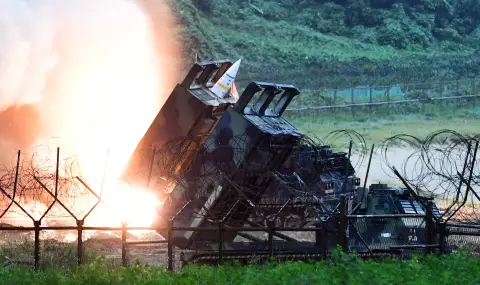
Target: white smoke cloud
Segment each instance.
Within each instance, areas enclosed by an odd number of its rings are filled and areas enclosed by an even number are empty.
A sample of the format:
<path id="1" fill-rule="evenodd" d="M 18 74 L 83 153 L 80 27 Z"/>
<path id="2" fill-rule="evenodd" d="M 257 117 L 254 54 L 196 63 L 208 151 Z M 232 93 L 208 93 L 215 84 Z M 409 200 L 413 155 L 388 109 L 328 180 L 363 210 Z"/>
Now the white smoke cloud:
<path id="1" fill-rule="evenodd" d="M 150 20 L 135 0 L 0 0 L 0 165 L 5 148 L 17 149 L 22 146 L 37 144 L 52 137 L 58 137 L 67 147 L 78 155 L 83 155 L 83 166 L 94 171 L 103 163 L 106 150 L 119 143 L 120 158 L 113 165 L 120 169 L 164 102 L 163 94 L 168 95 L 173 82 L 167 82 L 177 70 L 175 60 L 169 61 L 176 54 L 172 24 L 163 13 L 161 19 Z M 162 30 L 162 41 L 156 41 L 153 30 Z M 152 7 L 164 6 L 163 1 L 153 1 Z M 168 49 L 157 45 L 164 42 Z M 25 109 L 11 106 L 30 106 Z"/>
<path id="2" fill-rule="evenodd" d="M 57 55 L 53 50 L 53 43 L 55 32 L 55 28 L 51 9 L 41 1 L 0 0 L 0 111 L 13 104 L 29 104 L 38 103 L 42 98 L 42 94 L 45 87 L 48 72 L 57 64 Z"/>

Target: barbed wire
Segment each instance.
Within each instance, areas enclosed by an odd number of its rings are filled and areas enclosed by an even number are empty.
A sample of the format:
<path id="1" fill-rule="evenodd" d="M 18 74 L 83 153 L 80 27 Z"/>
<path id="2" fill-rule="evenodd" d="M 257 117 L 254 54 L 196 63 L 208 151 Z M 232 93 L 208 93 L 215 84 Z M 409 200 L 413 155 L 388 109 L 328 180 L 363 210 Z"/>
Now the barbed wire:
<path id="1" fill-rule="evenodd" d="M 452 130 L 440 130 L 430 134 L 424 139 L 404 134 L 396 135 L 385 140 L 382 145 L 382 165 L 390 171 L 385 171 L 392 178 L 398 178 L 394 174 L 394 170 L 398 171 L 408 183 L 414 187 L 419 194 L 430 195 L 447 202 L 445 216 L 454 215 L 463 220 L 473 222 L 480 222 L 480 215 L 473 211 L 468 211 L 468 215 L 459 216 L 462 212 L 454 212 L 458 208 L 463 208 L 468 200 L 470 209 L 475 209 L 480 200 L 477 194 L 479 190 L 480 174 L 479 157 L 477 153 L 477 145 L 480 140 L 480 135 L 464 135 Z"/>
<path id="2" fill-rule="evenodd" d="M 357 164 L 361 164 L 366 154 L 365 140 L 357 131 L 341 130 L 330 133 L 323 140 L 311 135 L 304 135 L 297 141 L 289 141 L 284 138 L 255 141 L 255 136 L 251 134 L 247 130 L 244 134 L 220 133 L 208 138 L 204 135 L 178 138 L 166 144 L 161 150 L 155 153 L 154 165 L 160 169 L 152 171 L 164 176 L 163 181 L 174 181 L 175 189 L 169 197 L 167 215 L 171 215 L 188 202 L 190 203 L 177 220 L 186 220 L 200 218 L 215 220 L 220 219 L 234 207 L 244 207 L 247 211 L 252 209 L 261 213 L 260 204 L 281 204 L 294 197 L 292 202 L 306 204 L 318 203 L 325 194 L 325 183 L 338 191 L 348 182 L 342 177 L 354 175 L 354 167 L 345 153 L 334 152 L 329 144 L 346 141 L 352 141 L 352 152 L 359 154 Z M 222 187 L 222 194 L 213 205 L 208 202 L 217 187 Z M 232 217 L 227 221 L 230 226 L 244 224 L 247 217 L 238 218 Z M 276 161 L 282 153 L 286 153 L 285 162 Z M 187 166 L 180 167 L 185 161 Z"/>
<path id="3" fill-rule="evenodd" d="M 356 170 L 363 165 L 368 151 L 366 140 L 360 133 L 350 130 L 339 130 L 329 133 L 322 139 L 309 134 L 298 137 L 275 137 L 256 141 L 250 130 L 240 133 L 227 132 L 210 135 L 185 136 L 172 140 L 162 147 L 147 150 L 154 157 L 144 157 L 152 161 L 149 173 L 139 176 L 151 179 L 149 186 L 165 203 L 158 215 L 165 217 L 173 215 L 186 204 L 191 203 L 180 216 L 178 220 L 207 219 L 211 221 L 222 219 L 235 207 L 235 214 L 227 220 L 229 226 L 243 225 L 251 212 L 263 213 L 262 205 L 302 204 L 306 207 L 313 207 L 315 211 L 323 211 L 327 190 L 336 193 L 354 191 L 354 185 L 350 178 L 355 178 Z M 480 217 L 476 213 L 480 183 L 480 162 L 476 153 L 476 146 L 480 139 L 480 135 L 464 135 L 451 130 L 440 130 L 423 138 L 402 134 L 388 138 L 381 145 L 381 167 L 388 177 L 399 180 L 393 171 L 398 170 L 402 177 L 419 195 L 430 195 L 448 202 L 444 213 L 469 222 L 480 222 Z M 0 169 L 0 186 L 5 192 L 0 197 L 0 218 L 14 207 L 12 200 L 38 215 L 47 209 L 54 213 L 59 209 L 48 209 L 49 205 L 59 200 L 72 211 L 85 214 L 89 208 L 85 205 L 92 205 L 99 200 L 76 178 L 81 176 L 81 169 L 76 157 L 59 158 L 57 176 L 56 145 L 47 145 L 34 148 L 28 152 L 22 154 L 18 165 L 3 165 Z M 357 162 L 344 151 L 351 146 L 350 152 L 356 154 Z M 340 151 L 334 151 L 332 145 L 336 146 Z"/>
<path id="4" fill-rule="evenodd" d="M 468 83 L 470 87 L 474 83 L 478 82 L 480 80 L 477 78 L 467 78 L 469 79 L 461 78 L 463 79 L 449 80 L 436 81 L 432 81 L 408 82 L 410 83 L 402 82 L 398 82 L 390 84 L 372 85 L 364 85 L 345 87 L 347 86 L 336 88 L 329 87 L 315 88 L 302 88 L 301 91 L 305 93 L 328 92 L 335 91 L 358 90 L 367 90 L 365 89 L 382 90 L 389 89 L 393 87 L 399 87 L 403 88 L 414 87 L 420 87 L 420 89 L 430 86 L 435 86 L 445 88 L 451 85 L 455 85 L 455 89 L 457 84 L 463 84 Z"/>
<path id="5" fill-rule="evenodd" d="M 89 207 L 93 206 L 95 199 L 89 191 L 80 182 L 77 177 L 81 176 L 81 169 L 77 157 L 73 156 L 60 158 L 60 149 L 58 144 L 52 142 L 36 146 L 24 153 L 18 152 L 16 163 L 4 164 L 0 167 L 0 189 L 4 193 L 0 193 L 0 219 L 9 211 L 18 214 L 26 214 L 37 220 L 47 215 L 61 217 L 69 216 L 62 207 L 53 207 L 54 202 L 61 202 L 74 214 L 79 217 L 85 214 Z"/>
<path id="6" fill-rule="evenodd" d="M 384 78 L 382 70 L 390 70 L 391 73 L 396 69 L 391 66 L 382 64 L 376 67 L 372 70 L 367 71 L 365 80 L 352 80 L 350 86 L 346 85 L 340 86 L 338 82 L 334 83 L 330 83 L 330 86 L 325 86 L 318 88 L 301 88 L 302 93 L 313 93 L 337 91 L 356 89 L 388 89 L 397 86 L 402 88 L 406 88 L 418 86 L 423 88 L 427 86 L 448 87 L 448 85 L 454 85 L 468 83 L 469 85 L 479 81 L 479 77 L 455 76 L 445 76 L 443 80 L 437 80 L 442 77 L 435 73 L 424 78 L 419 75 L 425 75 L 425 72 L 418 74 L 410 69 L 405 69 L 403 73 L 400 67 L 400 73 L 395 73 L 393 77 Z M 239 74 L 238 83 L 248 83 L 257 80 L 250 74 L 263 74 L 265 73 L 262 67 L 248 67 L 245 73 Z M 174 60 L 178 62 L 184 63 L 181 74 L 186 74 L 196 58 L 196 53 L 189 53 L 188 55 Z M 345 79 L 352 77 L 347 74 L 342 74 L 346 77 L 340 77 L 339 81 L 343 83 L 350 81 Z M 299 74 L 296 76 L 290 76 L 290 78 L 304 78 L 304 74 Z M 382 84 L 374 84 L 378 81 L 382 81 Z M 243 86 L 238 86 L 240 92 Z M 184 77 L 179 76 L 180 80 Z M 354 79 L 359 76 L 353 76 Z M 388 79 L 386 81 L 381 79 Z M 364 71 L 360 73 L 366 73 Z"/>

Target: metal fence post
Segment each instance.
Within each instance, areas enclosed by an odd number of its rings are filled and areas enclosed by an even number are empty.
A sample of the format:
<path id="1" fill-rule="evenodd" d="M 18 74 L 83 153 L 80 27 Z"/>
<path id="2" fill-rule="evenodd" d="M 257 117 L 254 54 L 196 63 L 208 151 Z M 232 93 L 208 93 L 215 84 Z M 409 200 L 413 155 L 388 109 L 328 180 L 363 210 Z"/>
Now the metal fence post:
<path id="1" fill-rule="evenodd" d="M 223 221 L 221 219 L 218 224 L 219 227 L 218 232 L 218 239 L 219 239 L 218 243 L 218 247 L 219 263 L 221 265 L 223 264 L 224 252 L 224 242 L 223 244 L 224 239 L 223 235 L 224 229 Z"/>
<path id="2" fill-rule="evenodd" d="M 338 105 L 336 104 L 337 98 L 337 88 L 336 86 L 334 90 L 333 101 L 333 106 Z M 336 108 L 332 108 L 334 115 L 336 112 Z"/>
<path id="3" fill-rule="evenodd" d="M 352 85 L 351 94 L 351 103 L 352 105 L 355 104 L 354 95 L 355 91 L 355 87 L 353 86 Z M 355 116 L 355 108 L 353 105 L 351 108 L 351 113 L 354 118 Z"/>
<path id="4" fill-rule="evenodd" d="M 340 197 L 340 232 L 341 238 L 340 236 L 341 246 L 342 248 L 345 253 L 348 253 L 348 248 L 347 227 L 348 223 L 347 216 L 347 208 L 346 197 L 343 193 Z"/>
<path id="5" fill-rule="evenodd" d="M 315 244 L 316 248 L 320 248 L 323 246 L 322 235 L 322 222 L 321 220 L 317 220 L 315 223 Z"/>
<path id="6" fill-rule="evenodd" d="M 472 88 L 470 96 L 471 95 L 476 95 L 475 92 L 475 78 L 473 78 L 472 81 Z M 473 97 L 472 100 L 473 98 L 473 107 L 477 107 L 476 106 L 477 97 Z"/>
<path id="7" fill-rule="evenodd" d="M 167 239 L 168 244 L 167 248 L 168 254 L 168 269 L 169 271 L 173 271 L 173 219 L 168 222 Z"/>
<path id="8" fill-rule="evenodd" d="M 316 221 L 315 226 L 316 230 L 315 231 L 315 240 L 316 246 L 319 250 L 322 255 L 322 257 L 325 261 L 327 257 L 327 222 L 326 220 L 322 220 L 320 221 Z"/>
<path id="9" fill-rule="evenodd" d="M 422 112 L 424 115 L 426 111 L 425 102 L 426 97 L 427 99 L 426 89 L 425 91 L 425 86 L 423 86 L 422 91 L 422 98 L 421 102 L 422 106 Z"/>
<path id="10" fill-rule="evenodd" d="M 273 234 L 274 230 L 273 227 L 274 223 L 273 220 L 269 220 L 267 221 L 268 229 L 268 252 L 269 258 L 272 258 L 273 256 Z"/>
<path id="11" fill-rule="evenodd" d="M 77 227 L 77 264 L 79 265 L 83 264 L 83 230 L 84 220 L 78 220 L 76 221 Z"/>
<path id="12" fill-rule="evenodd" d="M 441 220 L 438 224 L 439 234 L 439 248 L 440 254 L 445 254 L 446 252 L 445 246 L 446 232 L 446 223 L 445 223 L 442 221 Z"/>
<path id="13" fill-rule="evenodd" d="M 127 257 L 127 240 L 126 242 L 127 236 L 127 225 L 126 223 L 122 223 L 122 232 L 121 236 L 122 242 L 122 264 L 125 268 L 128 264 Z"/>
<path id="14" fill-rule="evenodd" d="M 355 103 L 354 96 L 355 88 L 356 87 L 352 86 L 351 93 L 351 104 L 354 104 Z"/>
<path id="15" fill-rule="evenodd" d="M 374 88 L 370 87 L 369 92 L 370 94 L 369 95 L 370 99 L 369 97 L 370 109 L 371 112 L 372 110 L 373 104 L 372 106 L 373 100 L 373 89 Z"/>
<path id="16" fill-rule="evenodd" d="M 323 253 L 323 257 L 325 261 L 327 258 L 328 246 L 329 248 L 328 230 L 327 221 L 325 220 L 323 221 L 322 222 L 322 235 L 323 247 L 322 246 Z"/>
<path id="17" fill-rule="evenodd" d="M 390 91 L 391 87 L 389 86 L 387 86 L 387 90 L 386 94 L 387 98 L 387 114 L 390 114 Z"/>
<path id="18" fill-rule="evenodd" d="M 427 205 L 425 220 L 426 218 L 426 243 L 427 247 L 426 248 L 426 254 L 428 254 L 432 252 L 431 247 L 434 243 L 434 236 L 435 234 L 433 216 L 433 206 L 432 201 L 427 201 Z"/>
<path id="19" fill-rule="evenodd" d="M 440 98 L 443 98 L 443 87 L 444 89 L 443 81 L 440 81 L 439 84 L 440 85 L 439 87 L 440 95 L 439 93 Z M 446 106 L 445 102 L 442 102 L 445 100 L 441 100 L 440 99 L 439 104 L 442 109 Z"/>
<path id="20" fill-rule="evenodd" d="M 35 270 L 38 270 L 40 266 L 39 267 L 40 261 L 40 227 L 41 221 L 34 221 L 34 266 Z"/>

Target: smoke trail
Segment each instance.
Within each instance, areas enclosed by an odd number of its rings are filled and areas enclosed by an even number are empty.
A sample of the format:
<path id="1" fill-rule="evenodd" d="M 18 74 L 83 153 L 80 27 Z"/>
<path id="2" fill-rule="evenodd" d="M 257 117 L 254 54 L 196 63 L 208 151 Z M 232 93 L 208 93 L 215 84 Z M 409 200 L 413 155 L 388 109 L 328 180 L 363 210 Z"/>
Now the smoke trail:
<path id="1" fill-rule="evenodd" d="M 45 87 L 48 73 L 57 63 L 57 56 L 52 47 L 54 35 L 53 22 L 49 20 L 49 11 L 38 2 L 30 2 L 28 6 L 26 1 L 0 0 L 0 7 L 0 131 L 0 152 L 16 144 L 20 147 L 24 147 L 31 143 L 41 131 L 41 125 L 37 123 L 40 119 L 37 110 L 28 105 L 39 103 L 42 99 L 42 94 Z"/>
<path id="2" fill-rule="evenodd" d="M 51 137 L 58 137 L 67 148 L 81 157 L 81 165 L 95 173 L 102 164 L 97 158 L 104 159 L 106 148 L 117 147 L 118 155 L 111 164 L 118 168 L 110 171 L 118 173 L 162 105 L 166 96 L 176 80 L 177 68 L 176 56 L 179 50 L 176 43 L 168 8 L 162 1 L 141 0 L 142 4 L 127 0 L 67 0 L 63 1 L 49 0 L 36 1 L 20 0 L 0 0 L 0 164 L 6 163 L 5 151 L 26 148 Z M 142 11 L 154 8 L 156 13 L 148 15 Z"/>

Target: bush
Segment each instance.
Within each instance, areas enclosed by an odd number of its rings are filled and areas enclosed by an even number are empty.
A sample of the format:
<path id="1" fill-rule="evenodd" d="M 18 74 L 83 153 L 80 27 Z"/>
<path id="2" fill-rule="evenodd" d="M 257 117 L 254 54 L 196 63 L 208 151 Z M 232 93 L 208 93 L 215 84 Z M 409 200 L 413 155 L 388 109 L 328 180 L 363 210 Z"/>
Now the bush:
<path id="1" fill-rule="evenodd" d="M 205 13 L 210 14 L 213 12 L 214 6 L 214 0 L 194 0 L 194 3 L 196 7 L 200 10 Z"/>
<path id="2" fill-rule="evenodd" d="M 408 47 L 409 42 L 407 33 L 403 29 L 400 23 L 395 21 L 391 20 L 385 23 L 385 25 L 378 30 L 378 35 L 377 39 L 380 44 L 385 45 L 391 45 L 392 47 L 399 48 L 403 49 Z"/>

